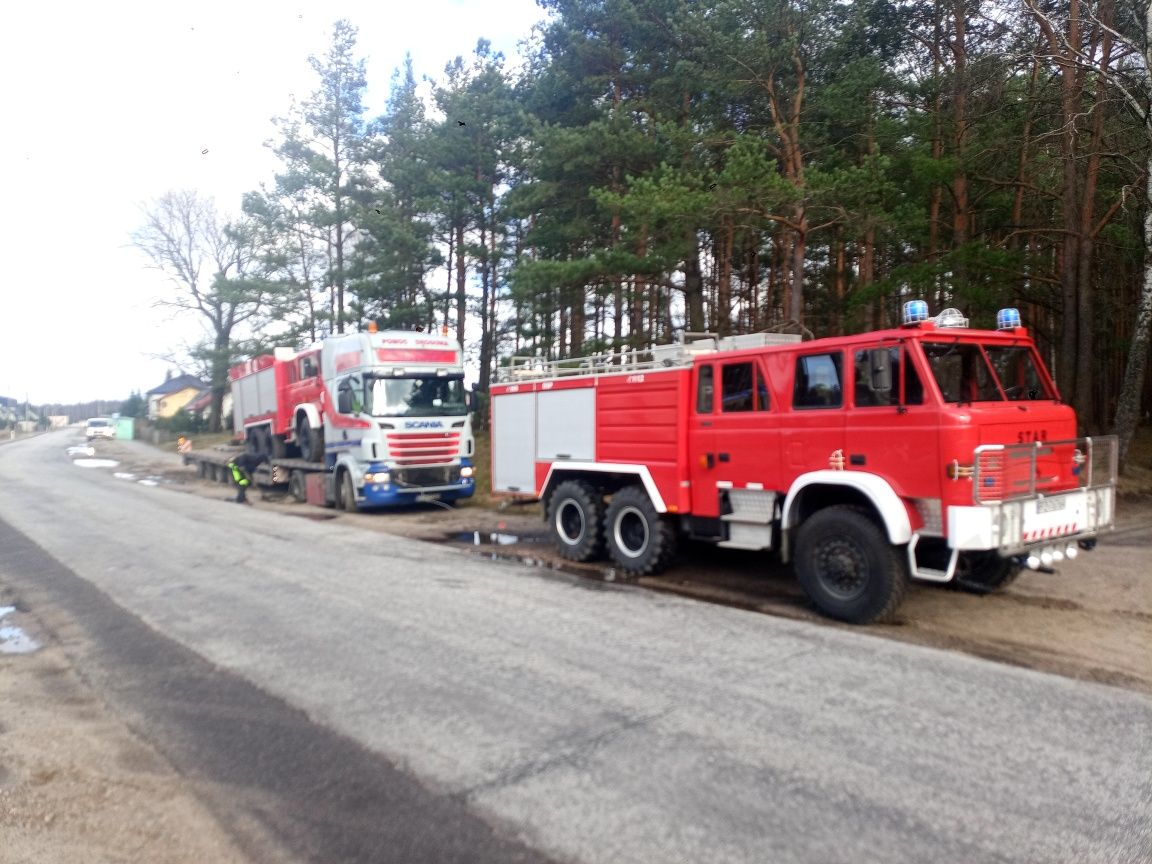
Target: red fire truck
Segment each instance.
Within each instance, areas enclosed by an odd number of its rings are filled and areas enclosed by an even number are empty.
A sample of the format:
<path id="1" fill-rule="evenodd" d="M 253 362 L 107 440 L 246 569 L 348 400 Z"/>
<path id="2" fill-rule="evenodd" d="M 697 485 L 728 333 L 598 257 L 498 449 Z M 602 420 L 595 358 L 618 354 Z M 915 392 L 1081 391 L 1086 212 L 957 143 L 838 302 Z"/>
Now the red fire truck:
<path id="1" fill-rule="evenodd" d="M 627 574 L 655 574 L 671 563 L 679 537 L 748 550 L 775 550 L 795 571 L 812 604 L 829 616 L 860 624 L 890 618 L 901 602 L 909 577 L 989 592 L 1010 582 L 1025 567 L 1044 570 L 1095 545 L 1098 533 L 1113 526 L 1117 448 L 1115 437 L 1078 438 L 1074 411 L 1062 401 L 1016 309 L 1001 310 L 997 330 L 974 330 L 956 309 L 929 318 L 924 301 L 910 302 L 901 327 L 858 335 L 806 341 L 776 334 L 699 338 L 651 350 L 561 361 L 514 357 L 491 390 L 493 494 L 539 498 L 560 553 L 573 561 L 591 561 L 604 551 Z"/>
<path id="2" fill-rule="evenodd" d="M 460 345 L 446 336 L 404 331 L 380 331 L 370 326 L 368 332 L 334 335 L 300 353 L 286 347 L 235 365 L 230 371 L 235 432 L 244 438 L 248 449 L 271 456 L 271 483 L 287 482 L 294 497 L 349 510 L 436 501 L 449 503 L 472 496 L 474 446 Z M 202 473 L 212 469 L 211 454 L 199 454 Z"/>

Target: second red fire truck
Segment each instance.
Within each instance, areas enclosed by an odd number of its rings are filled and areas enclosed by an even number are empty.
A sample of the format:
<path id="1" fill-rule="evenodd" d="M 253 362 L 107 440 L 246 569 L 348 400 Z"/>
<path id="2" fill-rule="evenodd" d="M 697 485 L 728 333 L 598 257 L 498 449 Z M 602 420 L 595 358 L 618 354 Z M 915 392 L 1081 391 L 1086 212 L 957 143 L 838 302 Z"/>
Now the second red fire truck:
<path id="1" fill-rule="evenodd" d="M 474 447 L 460 346 L 446 336 L 404 331 L 377 331 L 371 326 L 368 332 L 334 335 L 300 352 L 284 347 L 231 368 L 234 428 L 250 450 L 270 456 L 275 482 L 287 482 L 295 498 L 349 510 L 436 501 L 452 502 L 474 494 L 473 464 Z"/>
<path id="2" fill-rule="evenodd" d="M 900 605 L 909 579 L 959 583 L 978 591 L 991 591 L 1011 581 L 1024 568 L 1045 569 L 1094 546 L 1098 533 L 1113 526 L 1117 450 L 1115 437 L 1077 437 L 1076 414 L 1063 403 L 1016 309 L 1001 310 L 997 329 L 972 329 L 956 309 L 930 318 L 923 300 L 906 303 L 904 326 L 865 334 L 807 341 L 775 334 L 699 339 L 643 351 L 564 361 L 514 358 L 491 391 L 493 493 L 542 499 L 550 532 L 565 558 L 590 561 L 605 551 L 627 574 L 655 574 L 670 564 L 681 536 L 749 550 L 774 550 L 793 565 L 807 596 L 826 615 L 859 624 L 888 619 Z"/>

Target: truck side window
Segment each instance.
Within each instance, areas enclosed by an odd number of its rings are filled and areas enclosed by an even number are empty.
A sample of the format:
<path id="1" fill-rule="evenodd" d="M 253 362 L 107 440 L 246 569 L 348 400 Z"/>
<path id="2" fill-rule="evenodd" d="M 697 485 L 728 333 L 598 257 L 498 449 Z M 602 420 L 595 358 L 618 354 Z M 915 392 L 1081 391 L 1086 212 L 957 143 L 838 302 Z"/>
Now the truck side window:
<path id="1" fill-rule="evenodd" d="M 767 387 L 763 377 L 752 362 L 725 364 L 721 371 L 722 385 L 722 412 L 740 412 L 767 411 L 769 406 Z"/>
<path id="2" fill-rule="evenodd" d="M 841 384 L 841 356 L 839 352 L 831 353 L 799 356 L 796 361 L 793 400 L 793 408 L 839 408 L 843 403 Z"/>
<path id="3" fill-rule="evenodd" d="M 886 391 L 873 390 L 869 349 L 856 350 L 854 357 L 854 398 L 856 407 L 896 406 L 900 403 L 900 381 L 904 378 L 904 405 L 918 405 L 923 403 L 923 388 L 918 374 L 907 353 L 897 346 L 888 346 L 891 375 L 891 388 Z"/>
<path id="4" fill-rule="evenodd" d="M 300 363 L 300 380 L 316 376 L 316 372 L 315 365 L 312 357 L 304 357 Z"/>
<path id="5" fill-rule="evenodd" d="M 696 404 L 696 410 L 698 414 L 712 414 L 714 385 L 713 378 L 713 366 L 708 364 L 699 366 L 698 373 L 698 384 Z"/>
<path id="6" fill-rule="evenodd" d="M 722 368 L 722 412 L 749 412 L 753 410 L 754 404 L 754 389 L 755 375 L 752 363 L 740 363 L 738 364 L 725 364 Z"/>

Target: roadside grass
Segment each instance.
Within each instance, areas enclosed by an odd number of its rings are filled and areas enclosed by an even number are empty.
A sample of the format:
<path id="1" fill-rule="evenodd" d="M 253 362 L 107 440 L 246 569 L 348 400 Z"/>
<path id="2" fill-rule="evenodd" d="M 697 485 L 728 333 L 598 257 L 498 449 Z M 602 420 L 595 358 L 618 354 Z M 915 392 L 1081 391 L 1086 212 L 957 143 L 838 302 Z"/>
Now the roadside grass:
<path id="1" fill-rule="evenodd" d="M 475 451 L 473 458 L 474 474 L 474 493 L 470 499 L 461 500 L 458 506 L 464 507 L 473 506 L 491 509 L 497 506 L 499 502 L 493 500 L 491 495 L 490 472 L 491 467 L 490 456 L 490 448 L 491 442 L 489 430 L 474 429 Z"/>

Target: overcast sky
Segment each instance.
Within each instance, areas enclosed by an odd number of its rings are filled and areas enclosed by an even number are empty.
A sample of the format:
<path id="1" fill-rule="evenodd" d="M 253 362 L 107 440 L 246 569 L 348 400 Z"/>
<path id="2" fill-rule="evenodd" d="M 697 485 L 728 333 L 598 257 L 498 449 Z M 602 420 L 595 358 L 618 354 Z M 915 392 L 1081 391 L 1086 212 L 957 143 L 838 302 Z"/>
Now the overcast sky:
<path id="1" fill-rule="evenodd" d="M 6 129 L 0 137 L 0 164 L 5 172 L 0 220 L 0 395 L 38 403 L 117 399 L 158 386 L 171 365 L 153 357 L 173 353 L 197 338 L 199 324 L 153 306 L 156 299 L 170 293 L 169 283 L 128 244 L 130 232 L 141 223 L 140 205 L 172 189 L 190 188 L 214 198 L 221 212 L 236 213 L 242 193 L 271 180 L 277 164 L 263 143 L 276 135 L 270 119 L 287 113 L 292 93 L 302 99 L 316 87 L 307 57 L 325 53 L 333 21 L 344 17 L 359 28 L 358 54 L 368 62 L 367 118 L 383 112 L 393 71 L 411 51 L 417 76 L 439 77 L 445 64 L 458 54 L 468 57 L 481 36 L 511 59 L 542 13 L 533 0 L 376 0 L 372 2 L 239 0 L 184 3 L 65 2 L 11 4 L 0 19 L 0 94 Z"/>

